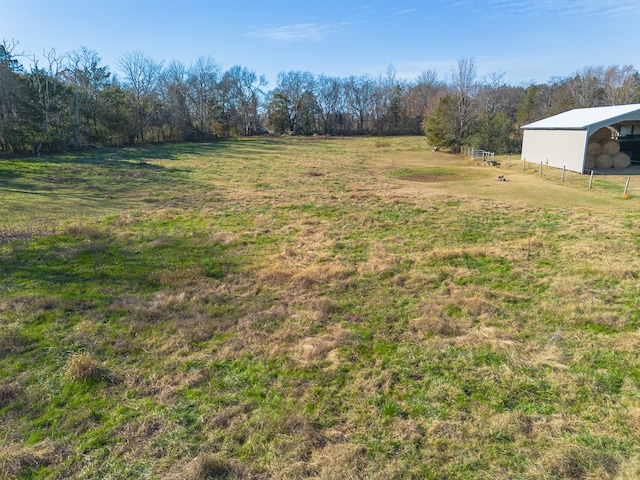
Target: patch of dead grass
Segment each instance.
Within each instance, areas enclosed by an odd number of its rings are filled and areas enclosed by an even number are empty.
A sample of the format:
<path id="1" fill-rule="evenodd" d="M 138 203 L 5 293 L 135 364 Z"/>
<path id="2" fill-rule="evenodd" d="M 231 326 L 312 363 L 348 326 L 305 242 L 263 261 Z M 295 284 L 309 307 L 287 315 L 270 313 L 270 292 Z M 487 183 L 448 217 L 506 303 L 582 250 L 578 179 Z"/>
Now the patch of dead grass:
<path id="1" fill-rule="evenodd" d="M 361 479 L 366 478 L 365 473 L 364 449 L 360 446 L 352 443 L 343 442 L 345 443 L 332 443 L 313 451 L 309 463 L 310 467 L 317 472 L 317 479 L 328 480 Z"/>
<path id="2" fill-rule="evenodd" d="M 616 473 L 618 469 L 618 460 L 604 450 L 597 451 L 583 447 L 576 443 L 560 442 L 549 449 L 544 453 L 541 459 L 541 464 L 547 473 L 560 478 L 580 480 L 603 480 L 615 478 Z"/>
<path id="3" fill-rule="evenodd" d="M 5 406 L 9 404 L 13 400 L 19 396 L 23 391 L 22 387 L 16 382 L 12 382 L 10 383 L 6 383 L 0 384 L 0 408 Z"/>
<path id="4" fill-rule="evenodd" d="M 479 326 L 468 331 L 463 335 L 454 338 L 452 341 L 459 345 L 470 347 L 489 346 L 493 349 L 499 351 L 516 351 L 519 347 L 519 343 L 511 337 L 510 333 L 494 327 L 484 326 Z"/>
<path id="5" fill-rule="evenodd" d="M 90 355 L 82 353 L 74 353 L 68 357 L 65 367 L 65 376 L 72 381 L 85 381 L 94 380 L 98 381 L 110 379 L 110 375 L 107 369 L 101 365 Z"/>
<path id="6" fill-rule="evenodd" d="M 147 417 L 140 419 L 135 419 L 116 429 L 112 432 L 112 436 L 118 440 L 115 444 L 112 453 L 119 457 L 127 455 L 137 456 L 143 453 L 147 448 L 152 439 L 162 433 L 164 426 L 161 420 L 151 417 Z"/>
<path id="7" fill-rule="evenodd" d="M 17 445 L 10 445 L 0 449 L 0 477 L 7 479 L 15 479 L 23 477 L 29 473 L 30 471 L 39 467 L 54 464 L 60 461 L 66 453 L 66 451 L 61 444 L 51 441 L 44 441 L 31 446 Z"/>
<path id="8" fill-rule="evenodd" d="M 176 480 L 250 480 L 258 478 L 254 473 L 241 462 L 220 453 L 208 454 L 210 453 L 200 453 L 195 459 L 185 466 L 183 470 L 174 475 L 170 475 L 167 479 Z"/>
<path id="9" fill-rule="evenodd" d="M 329 325 L 325 332 L 321 336 L 313 337 L 306 337 L 299 340 L 296 344 L 291 347 L 291 351 L 293 359 L 304 367 L 327 362 L 333 367 L 339 360 L 337 349 L 341 346 L 350 345 L 350 335 L 348 331 L 344 329 L 342 325 L 338 324 Z"/>
<path id="10" fill-rule="evenodd" d="M 532 355 L 529 360 L 529 363 L 534 366 L 549 366 L 558 369 L 566 370 L 568 368 L 566 364 L 568 359 L 564 354 L 561 348 L 556 345 L 547 345 L 541 350 Z"/>

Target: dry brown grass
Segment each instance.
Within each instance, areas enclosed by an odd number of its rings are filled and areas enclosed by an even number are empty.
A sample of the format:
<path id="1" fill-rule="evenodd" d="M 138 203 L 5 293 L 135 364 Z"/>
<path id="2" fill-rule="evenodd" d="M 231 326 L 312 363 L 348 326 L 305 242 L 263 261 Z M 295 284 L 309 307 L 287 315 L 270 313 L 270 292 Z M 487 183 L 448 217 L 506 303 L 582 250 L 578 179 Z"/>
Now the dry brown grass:
<path id="1" fill-rule="evenodd" d="M 593 450 L 582 447 L 575 443 L 559 442 L 550 449 L 542 456 L 541 461 L 542 468 L 550 475 L 557 477 L 566 479 L 587 480 L 603 480 L 615 478 L 619 467 L 619 460 L 615 458 L 605 451 L 601 451 L 594 455 Z"/>
<path id="2" fill-rule="evenodd" d="M 65 454 L 65 450 L 60 444 L 50 441 L 45 441 L 31 446 L 17 445 L 10 445 L 0 449 L 0 477 L 7 479 L 17 479 L 26 476 L 30 471 L 39 467 L 49 465 L 60 461 Z"/>
<path id="3" fill-rule="evenodd" d="M 14 382 L 9 383 L 0 384 L 0 408 L 5 406 L 11 401 L 16 398 L 21 394 L 23 390 L 20 385 Z"/>
<path id="4" fill-rule="evenodd" d="M 68 357 L 65 369 L 65 374 L 67 378 L 73 381 L 104 380 L 109 380 L 110 376 L 108 370 L 101 365 L 90 355 L 83 353 L 73 353 Z"/>
<path id="5" fill-rule="evenodd" d="M 362 479 L 366 478 L 365 469 L 365 463 L 362 457 L 364 452 L 362 447 L 352 443 L 331 443 L 318 450 L 314 451 L 308 464 L 318 473 L 310 478 L 325 480 Z"/>
<path id="6" fill-rule="evenodd" d="M 28 341 L 20 331 L 17 326 L 2 326 L 0 329 L 0 354 L 16 353 L 22 351 L 28 343 Z"/>
<path id="7" fill-rule="evenodd" d="M 260 478 L 249 470 L 240 462 L 221 454 L 211 454 L 201 453 L 180 472 L 167 478 L 175 480 L 248 480 Z"/>

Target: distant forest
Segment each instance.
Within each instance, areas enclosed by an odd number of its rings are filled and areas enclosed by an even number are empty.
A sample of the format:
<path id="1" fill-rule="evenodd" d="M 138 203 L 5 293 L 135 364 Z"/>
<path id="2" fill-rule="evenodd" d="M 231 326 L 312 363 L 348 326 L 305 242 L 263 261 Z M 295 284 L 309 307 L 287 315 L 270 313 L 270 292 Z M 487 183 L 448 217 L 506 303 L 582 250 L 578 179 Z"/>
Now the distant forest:
<path id="1" fill-rule="evenodd" d="M 473 58 L 462 59 L 447 73 L 425 70 L 412 82 L 398 79 L 393 66 L 377 77 L 367 76 L 332 77 L 300 71 L 280 72 L 274 89 L 268 91 L 265 78 L 242 66 L 234 66 L 224 72 L 211 57 L 202 57 L 189 67 L 176 60 L 166 65 L 138 51 L 122 54 L 115 73 L 102 63 L 98 53 L 85 47 L 62 55 L 52 50 L 40 62 L 17 51 L 18 43 L 4 40 L 0 45 L 0 156 L 61 152 L 104 146 L 114 147 L 165 142 L 209 141 L 221 138 L 267 134 L 284 135 L 425 135 L 431 145 L 458 152 L 465 145 L 501 153 L 519 151 L 521 143 L 519 126 L 572 108 L 635 103 L 640 101 L 639 74 L 632 65 L 586 67 L 567 77 L 552 77 L 548 83 L 513 86 L 505 83 L 503 72 L 479 78 Z"/>

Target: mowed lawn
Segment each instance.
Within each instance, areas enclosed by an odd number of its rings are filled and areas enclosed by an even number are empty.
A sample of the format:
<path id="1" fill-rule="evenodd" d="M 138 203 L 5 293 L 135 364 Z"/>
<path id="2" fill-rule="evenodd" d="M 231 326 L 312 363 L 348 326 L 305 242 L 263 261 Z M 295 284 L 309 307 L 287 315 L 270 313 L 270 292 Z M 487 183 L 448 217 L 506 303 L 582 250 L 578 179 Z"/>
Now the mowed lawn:
<path id="1" fill-rule="evenodd" d="M 625 199 L 602 179 L 596 188 L 521 171 L 520 165 L 488 167 L 458 155 L 432 151 L 422 138 L 317 138 L 245 138 L 217 143 L 99 151 L 55 157 L 0 159 L 0 478 L 49 479 L 218 479 L 640 479 L 640 199 Z"/>

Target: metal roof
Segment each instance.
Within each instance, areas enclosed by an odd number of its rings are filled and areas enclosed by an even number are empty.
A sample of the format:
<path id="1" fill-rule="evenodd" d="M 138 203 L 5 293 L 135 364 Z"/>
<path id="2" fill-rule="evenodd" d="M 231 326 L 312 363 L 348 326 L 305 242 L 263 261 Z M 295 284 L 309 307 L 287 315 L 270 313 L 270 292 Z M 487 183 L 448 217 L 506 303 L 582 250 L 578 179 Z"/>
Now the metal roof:
<path id="1" fill-rule="evenodd" d="M 598 124 L 608 125 L 625 120 L 640 120 L 640 104 L 623 105 L 574 109 L 522 126 L 521 129 L 551 129 L 574 130 L 583 130 Z"/>

